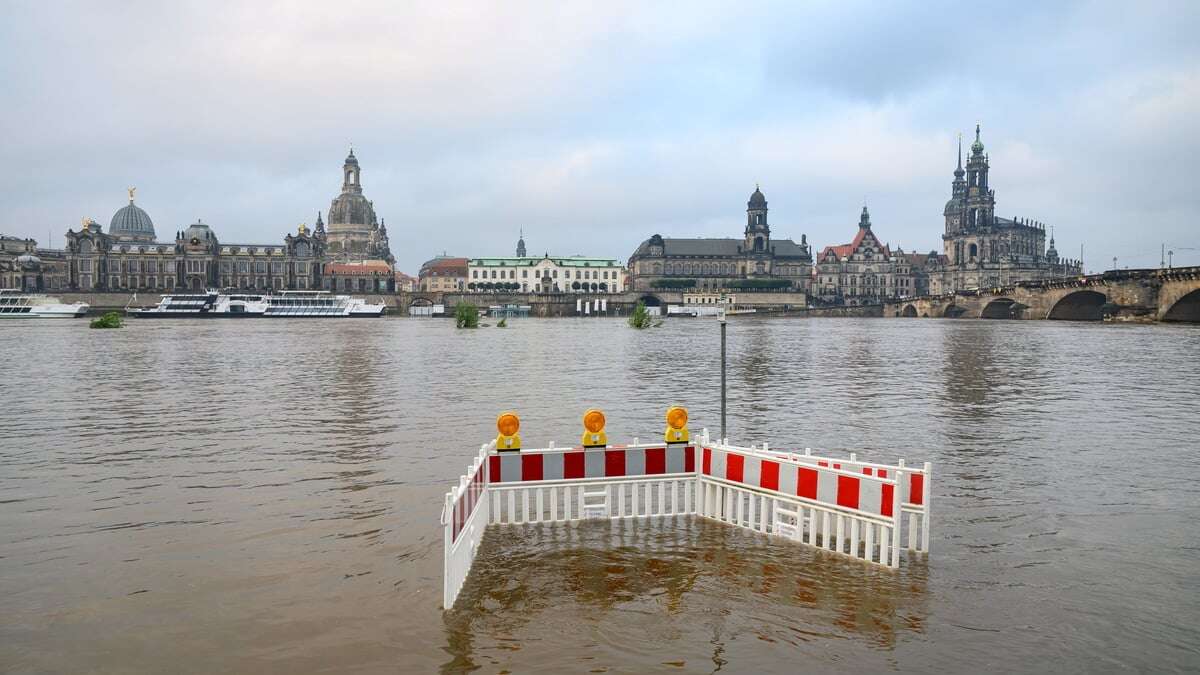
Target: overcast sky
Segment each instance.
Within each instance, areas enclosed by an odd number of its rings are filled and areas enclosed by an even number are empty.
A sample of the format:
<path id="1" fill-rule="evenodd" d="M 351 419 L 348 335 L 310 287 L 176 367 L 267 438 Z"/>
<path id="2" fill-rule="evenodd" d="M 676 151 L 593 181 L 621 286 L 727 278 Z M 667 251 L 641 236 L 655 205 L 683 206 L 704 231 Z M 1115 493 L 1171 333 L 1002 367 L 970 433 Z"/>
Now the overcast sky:
<path id="1" fill-rule="evenodd" d="M 1200 264 L 1200 58 L 1200 2 L 992 3 L 727 3 L 402 3 L 234 3 L 0 2 L 0 130 L 0 231 L 62 246 L 62 233 L 88 215 L 106 227 L 132 184 L 163 240 L 200 217 L 226 242 L 274 243 L 327 208 L 341 185 L 341 165 L 351 142 L 361 162 L 364 191 L 386 223 L 399 268 L 412 273 L 433 254 L 510 255 L 522 227 L 530 252 L 626 257 L 649 235 L 741 237 L 746 200 L 758 182 L 769 201 L 773 237 L 807 238 L 817 247 L 851 240 L 865 198 L 878 236 L 907 250 L 941 250 L 942 210 L 950 192 L 957 134 L 982 121 L 999 215 L 1034 218 L 1053 225 L 1061 254 L 1077 257 L 1082 242 L 1087 269 L 1158 266 L 1161 242 L 1176 249 L 1175 264 Z"/>

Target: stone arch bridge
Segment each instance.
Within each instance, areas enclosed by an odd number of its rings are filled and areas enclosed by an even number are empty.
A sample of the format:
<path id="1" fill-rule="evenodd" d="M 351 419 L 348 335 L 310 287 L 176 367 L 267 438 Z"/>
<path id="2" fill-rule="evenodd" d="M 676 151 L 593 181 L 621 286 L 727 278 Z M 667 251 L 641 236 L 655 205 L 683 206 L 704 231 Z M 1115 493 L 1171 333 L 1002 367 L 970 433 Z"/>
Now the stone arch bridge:
<path id="1" fill-rule="evenodd" d="M 1013 286 L 966 291 L 940 296 L 927 296 L 891 301 L 884 304 L 883 315 L 887 317 L 985 318 L 1000 319 L 1046 319 L 1088 321 L 1124 321 L 1147 322 L 1161 321 L 1200 322 L 1200 267 L 1168 269 L 1125 270 L 1074 278 L 1022 282 Z"/>

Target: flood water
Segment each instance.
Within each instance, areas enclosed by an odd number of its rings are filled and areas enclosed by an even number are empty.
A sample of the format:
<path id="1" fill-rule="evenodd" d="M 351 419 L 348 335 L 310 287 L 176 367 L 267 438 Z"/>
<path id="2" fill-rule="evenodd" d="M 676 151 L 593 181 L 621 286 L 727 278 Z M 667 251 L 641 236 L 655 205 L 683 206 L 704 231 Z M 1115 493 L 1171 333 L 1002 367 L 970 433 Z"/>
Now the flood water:
<path id="1" fill-rule="evenodd" d="M 1082 671 L 1197 669 L 1200 660 L 1200 327 L 938 320 L 770 319 L 736 316 L 729 328 L 729 436 L 737 443 L 856 452 L 867 459 L 933 461 L 933 533 L 929 558 L 906 558 L 898 573 L 700 519 L 497 530 L 489 534 L 455 612 L 441 610 L 442 496 L 494 430 L 495 413 L 510 406 L 520 412 L 525 447 L 577 442 L 584 409 L 603 407 L 612 443 L 657 436 L 669 404 L 688 406 L 693 430 L 719 427 L 718 331 L 714 321 L 679 319 L 640 333 L 613 319 L 511 320 L 507 330 L 456 331 L 447 320 L 132 322 L 122 331 L 88 331 L 85 321 L 7 322 L 1 325 L 0 444 L 0 670 L 7 672 L 509 672 Z"/>

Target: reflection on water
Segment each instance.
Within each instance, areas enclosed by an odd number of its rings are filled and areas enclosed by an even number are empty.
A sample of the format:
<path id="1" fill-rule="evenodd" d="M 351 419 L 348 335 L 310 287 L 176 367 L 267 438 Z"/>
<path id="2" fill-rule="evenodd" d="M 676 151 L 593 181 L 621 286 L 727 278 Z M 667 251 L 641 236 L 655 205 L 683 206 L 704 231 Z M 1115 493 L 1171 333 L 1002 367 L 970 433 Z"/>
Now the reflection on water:
<path id="1" fill-rule="evenodd" d="M 551 663 L 568 670 L 596 663 L 669 663 L 692 669 L 711 669 L 732 660 L 743 668 L 768 669 L 801 656 L 833 664 L 820 642 L 848 638 L 875 649 L 892 649 L 899 634 L 919 635 L 924 630 L 926 566 L 919 562 L 896 574 L 865 564 L 850 564 L 833 554 L 791 543 L 773 542 L 764 536 L 699 518 L 679 517 L 660 521 L 509 527 L 489 532 L 456 610 L 446 614 L 450 659 L 444 670 L 502 665 L 511 651 L 519 648 L 530 663 Z M 708 643 L 712 651 L 697 654 L 695 645 Z"/>
<path id="2" fill-rule="evenodd" d="M 986 663 L 997 669 L 1170 669 L 1196 666 L 1200 614 L 1194 601 L 1200 516 L 1199 472 L 1200 330 L 1182 327 L 927 320 L 778 320 L 738 316 L 729 326 L 729 433 L 737 441 L 935 462 L 933 555 L 893 572 L 701 519 L 509 528 L 490 532 L 456 610 L 441 612 L 441 500 L 503 408 L 517 408 L 529 447 L 577 439 L 582 410 L 604 407 L 614 442 L 658 436 L 667 405 L 687 405 L 696 431 L 719 424 L 719 334 L 713 321 L 672 319 L 656 330 L 632 331 L 619 320 L 516 320 L 508 330 L 456 331 L 445 321 L 134 322 L 122 331 L 88 331 L 83 323 L 31 321 L 0 326 L 5 372 L 0 469 L 0 670 L 21 672 L 263 672 L 599 671 L 960 670 L 962 663 Z"/>

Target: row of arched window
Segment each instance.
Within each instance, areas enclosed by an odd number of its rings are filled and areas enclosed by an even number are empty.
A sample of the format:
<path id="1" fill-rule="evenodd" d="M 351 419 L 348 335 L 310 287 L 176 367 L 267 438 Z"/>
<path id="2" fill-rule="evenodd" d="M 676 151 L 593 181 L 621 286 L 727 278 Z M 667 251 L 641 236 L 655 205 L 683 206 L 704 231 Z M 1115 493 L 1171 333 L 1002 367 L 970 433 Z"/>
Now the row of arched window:
<path id="1" fill-rule="evenodd" d="M 685 275 L 689 276 L 704 275 L 732 275 L 737 273 L 733 263 L 706 262 L 698 263 L 666 263 L 666 275 Z"/>

